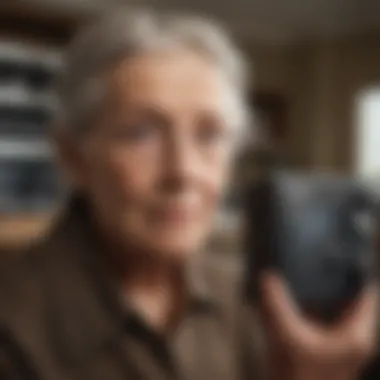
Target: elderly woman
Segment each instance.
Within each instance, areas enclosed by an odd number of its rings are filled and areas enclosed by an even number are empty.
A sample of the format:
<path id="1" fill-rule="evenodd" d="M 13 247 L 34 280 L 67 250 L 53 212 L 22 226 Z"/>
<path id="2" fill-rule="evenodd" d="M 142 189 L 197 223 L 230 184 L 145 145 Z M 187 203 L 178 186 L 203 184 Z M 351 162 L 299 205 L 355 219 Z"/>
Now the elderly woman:
<path id="1" fill-rule="evenodd" d="M 87 380 L 235 380 L 260 378 L 291 380 L 356 380 L 372 350 L 375 315 L 375 294 L 370 288 L 359 301 L 352 313 L 336 327 L 328 329 L 306 320 L 298 313 L 279 278 L 270 273 L 262 280 L 263 304 L 259 314 L 266 317 L 261 329 L 269 343 L 259 372 L 255 355 L 253 311 L 241 302 L 238 271 L 233 270 L 202 253 L 202 246 L 211 227 L 213 215 L 227 183 L 232 162 L 246 123 L 243 65 L 240 55 L 224 32 L 208 21 L 197 18 L 137 11 L 117 14 L 100 20 L 81 33 L 71 46 L 59 90 L 60 108 L 57 117 L 55 139 L 59 157 L 72 190 L 72 199 L 48 235 L 25 253 L 13 256 L 3 267 L 0 278 L 0 370 L 2 379 Z"/>

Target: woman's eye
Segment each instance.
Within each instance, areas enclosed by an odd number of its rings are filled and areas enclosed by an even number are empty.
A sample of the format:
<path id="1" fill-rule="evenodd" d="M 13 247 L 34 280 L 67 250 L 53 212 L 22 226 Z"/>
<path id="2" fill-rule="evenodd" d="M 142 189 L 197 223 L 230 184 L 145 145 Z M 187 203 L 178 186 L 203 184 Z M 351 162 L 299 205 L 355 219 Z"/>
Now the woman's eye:
<path id="1" fill-rule="evenodd" d="M 224 128 L 214 125 L 204 125 L 199 129 L 198 133 L 198 137 L 197 135 L 199 141 L 204 144 L 213 144 L 222 142 L 227 138 L 227 134 Z"/>

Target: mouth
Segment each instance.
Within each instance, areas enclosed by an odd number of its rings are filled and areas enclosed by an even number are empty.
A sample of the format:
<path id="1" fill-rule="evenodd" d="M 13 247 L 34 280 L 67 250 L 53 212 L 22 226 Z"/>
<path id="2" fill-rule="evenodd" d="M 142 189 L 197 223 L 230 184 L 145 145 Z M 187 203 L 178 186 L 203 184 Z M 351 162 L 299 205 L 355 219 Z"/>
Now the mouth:
<path id="1" fill-rule="evenodd" d="M 154 213 L 154 218 L 157 222 L 162 223 L 166 225 L 185 225 L 190 223 L 194 221 L 196 217 L 197 212 L 196 211 L 196 207 L 188 205 L 178 205 L 174 206 L 165 207 L 161 208 Z"/>

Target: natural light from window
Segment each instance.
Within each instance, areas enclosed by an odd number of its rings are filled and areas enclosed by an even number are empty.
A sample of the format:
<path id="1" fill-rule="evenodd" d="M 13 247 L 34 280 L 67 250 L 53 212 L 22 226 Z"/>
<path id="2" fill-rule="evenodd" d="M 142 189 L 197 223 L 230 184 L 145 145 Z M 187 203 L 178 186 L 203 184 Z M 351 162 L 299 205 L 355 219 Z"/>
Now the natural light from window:
<path id="1" fill-rule="evenodd" d="M 380 87 L 368 90 L 362 93 L 358 100 L 358 112 L 356 142 L 356 174 L 360 177 L 369 182 L 372 186 L 376 186 L 376 190 L 380 192 Z"/>

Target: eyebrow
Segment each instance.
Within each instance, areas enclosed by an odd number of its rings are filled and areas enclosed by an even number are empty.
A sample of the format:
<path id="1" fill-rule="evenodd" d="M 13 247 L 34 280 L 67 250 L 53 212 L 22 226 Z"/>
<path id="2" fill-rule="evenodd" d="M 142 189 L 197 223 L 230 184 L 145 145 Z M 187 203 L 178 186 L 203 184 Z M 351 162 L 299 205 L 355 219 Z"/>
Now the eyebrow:
<path id="1" fill-rule="evenodd" d="M 142 115 L 168 122 L 170 118 L 166 112 L 158 107 L 154 107 L 150 104 L 148 104 L 141 102 L 130 102 L 116 105 L 114 103 L 108 110 L 114 114 L 116 113 L 120 113 L 120 117 L 128 117 L 132 116 L 137 115 L 137 116 Z"/>
<path id="2" fill-rule="evenodd" d="M 119 119 L 126 118 L 131 118 L 140 116 L 142 115 L 157 120 L 164 125 L 169 125 L 173 122 L 169 112 L 167 112 L 164 108 L 157 106 L 153 106 L 152 103 L 141 101 L 137 101 L 129 100 L 129 101 L 113 102 L 108 110 L 112 112 L 113 115 L 120 113 Z M 226 109 L 216 110 L 215 108 L 209 109 L 200 107 L 197 111 L 197 121 L 204 119 L 211 120 L 222 124 L 226 124 L 223 115 Z"/>

